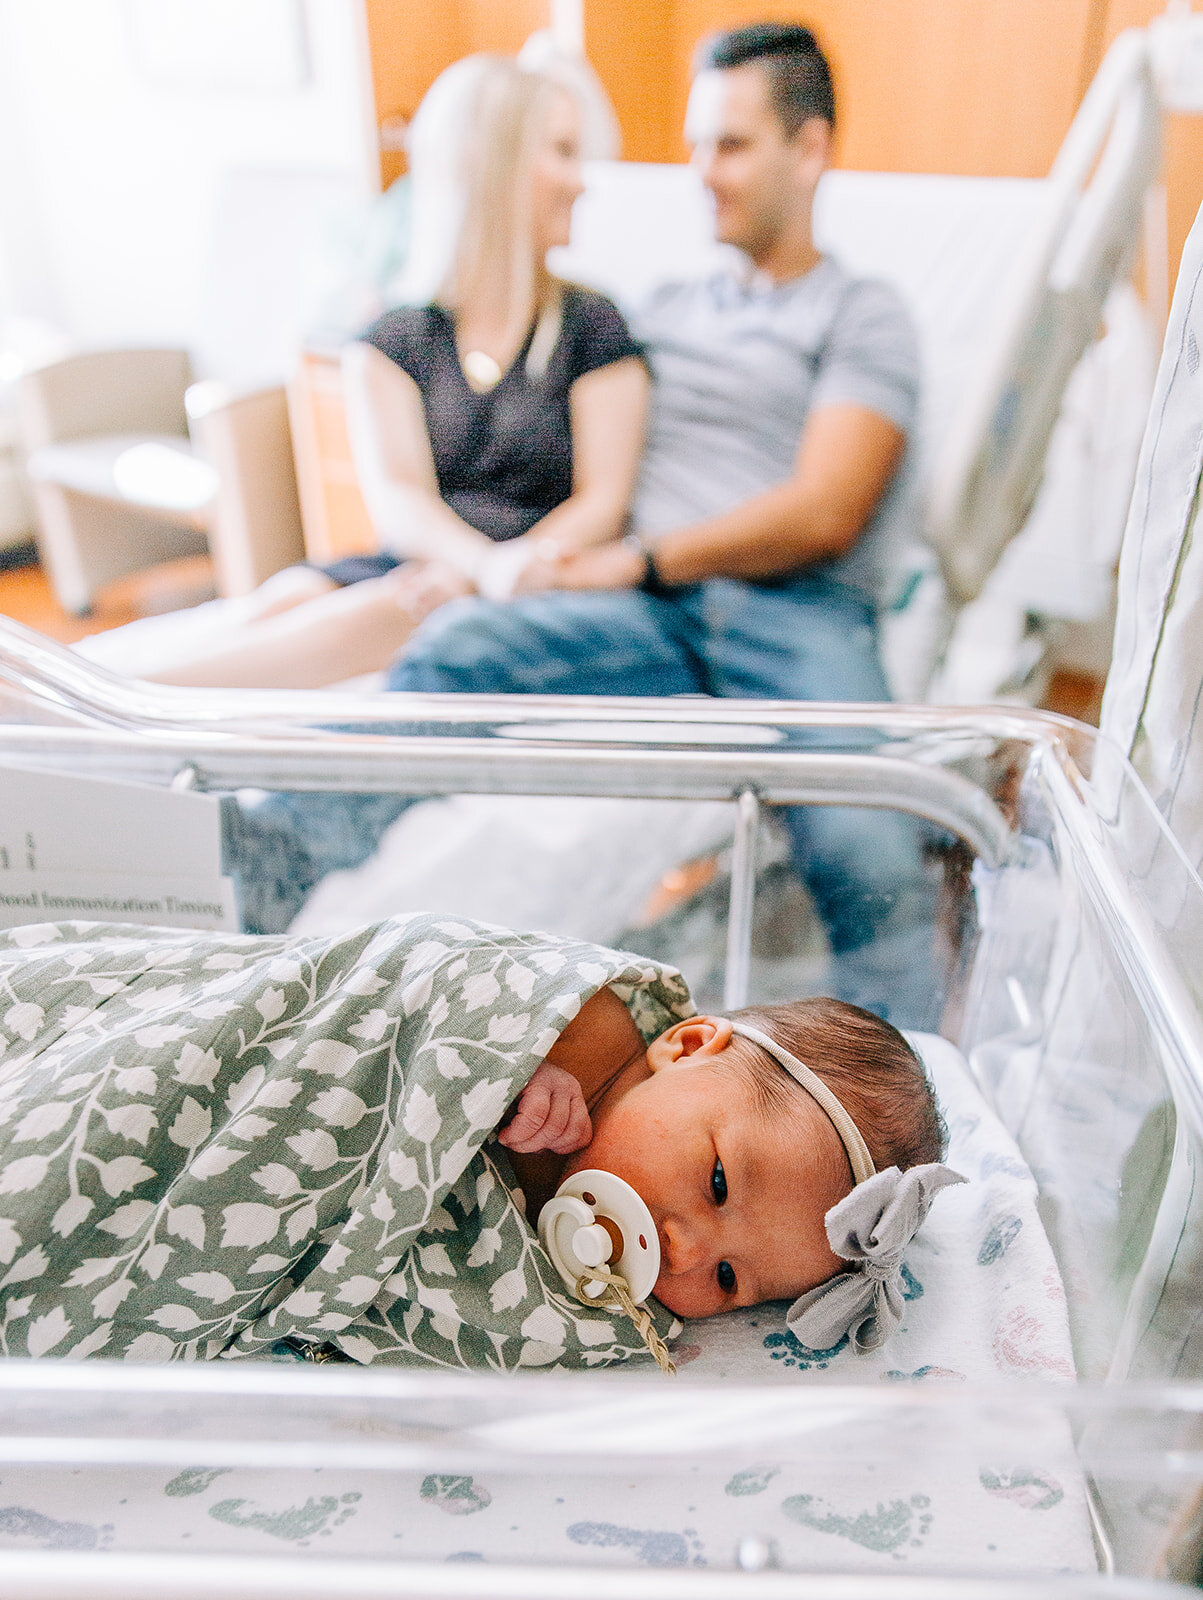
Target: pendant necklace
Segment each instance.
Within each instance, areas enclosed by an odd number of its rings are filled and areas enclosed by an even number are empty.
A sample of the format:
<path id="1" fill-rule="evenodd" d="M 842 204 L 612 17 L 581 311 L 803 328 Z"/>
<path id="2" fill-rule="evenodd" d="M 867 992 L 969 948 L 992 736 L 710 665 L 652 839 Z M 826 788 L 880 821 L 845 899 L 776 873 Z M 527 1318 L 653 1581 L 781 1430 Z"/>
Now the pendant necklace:
<path id="1" fill-rule="evenodd" d="M 462 367 L 469 386 L 477 393 L 487 393 L 497 386 L 502 376 L 502 369 L 496 360 L 484 351 L 474 349 L 466 352 L 462 359 Z"/>

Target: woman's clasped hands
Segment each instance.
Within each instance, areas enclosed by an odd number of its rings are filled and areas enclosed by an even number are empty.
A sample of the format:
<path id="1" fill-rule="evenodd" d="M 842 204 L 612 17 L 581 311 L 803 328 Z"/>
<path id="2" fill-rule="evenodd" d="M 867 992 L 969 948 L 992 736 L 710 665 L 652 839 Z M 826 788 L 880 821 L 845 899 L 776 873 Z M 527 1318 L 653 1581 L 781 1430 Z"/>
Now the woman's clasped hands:
<path id="1" fill-rule="evenodd" d="M 438 561 L 412 562 L 388 576 L 395 600 L 416 625 L 448 601 L 476 594 L 493 602 L 506 602 L 518 596 L 559 589 L 604 589 L 632 587 L 639 577 L 629 552 L 620 541 L 581 551 L 565 552 L 552 538 L 530 539 L 523 537 L 485 548 L 469 573 L 451 563 Z"/>

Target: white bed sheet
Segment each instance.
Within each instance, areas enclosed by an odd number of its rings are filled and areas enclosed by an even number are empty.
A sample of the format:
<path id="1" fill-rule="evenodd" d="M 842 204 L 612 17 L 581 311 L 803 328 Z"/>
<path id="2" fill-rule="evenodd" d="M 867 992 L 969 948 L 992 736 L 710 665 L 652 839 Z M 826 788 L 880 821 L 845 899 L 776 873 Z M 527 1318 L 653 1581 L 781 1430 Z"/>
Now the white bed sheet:
<path id="1" fill-rule="evenodd" d="M 618 943 L 666 871 L 682 862 L 724 848 L 733 833 L 733 806 L 718 802 L 639 801 L 563 796 L 457 795 L 414 806 L 391 824 L 372 859 L 356 868 L 328 874 L 311 893 L 289 930 L 304 936 L 338 933 L 366 922 L 410 911 L 434 910 L 507 926 L 529 927 L 608 945 Z"/>

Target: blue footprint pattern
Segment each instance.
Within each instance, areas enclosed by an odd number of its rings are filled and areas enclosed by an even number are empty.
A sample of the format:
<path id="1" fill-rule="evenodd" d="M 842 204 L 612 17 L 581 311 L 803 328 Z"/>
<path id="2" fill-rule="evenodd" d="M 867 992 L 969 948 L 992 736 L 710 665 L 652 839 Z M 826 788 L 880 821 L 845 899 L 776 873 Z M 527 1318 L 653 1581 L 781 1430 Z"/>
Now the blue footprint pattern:
<path id="1" fill-rule="evenodd" d="M 694 1529 L 687 1528 L 681 1532 L 637 1529 L 606 1522 L 579 1522 L 569 1526 L 566 1531 L 569 1538 L 578 1545 L 589 1545 L 605 1548 L 619 1548 L 631 1551 L 637 1560 L 647 1565 L 659 1567 L 687 1565 L 704 1566 L 705 1562 L 701 1552 L 702 1547 Z"/>
<path id="2" fill-rule="evenodd" d="M 0 1506 L 0 1539 L 7 1544 L 32 1544 L 43 1549 L 91 1551 L 104 1548 L 110 1541 L 113 1529 L 111 1523 L 95 1526 L 81 1522 L 57 1520 L 30 1508 L 18 1505 Z"/>
<path id="3" fill-rule="evenodd" d="M 929 1531 L 933 1518 L 929 1510 L 930 1498 L 918 1493 L 907 1500 L 896 1499 L 852 1515 L 844 1515 L 833 1510 L 812 1494 L 799 1494 L 782 1501 L 781 1511 L 796 1523 L 819 1532 L 845 1538 L 871 1551 L 891 1554 L 901 1560 L 904 1546 L 919 1547 Z"/>

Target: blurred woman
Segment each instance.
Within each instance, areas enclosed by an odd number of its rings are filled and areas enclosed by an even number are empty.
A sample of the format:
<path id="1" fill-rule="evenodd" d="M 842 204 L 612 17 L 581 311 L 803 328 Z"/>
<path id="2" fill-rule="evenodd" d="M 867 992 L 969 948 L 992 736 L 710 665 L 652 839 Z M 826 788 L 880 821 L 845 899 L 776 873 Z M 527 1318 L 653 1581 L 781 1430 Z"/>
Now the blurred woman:
<path id="1" fill-rule="evenodd" d="M 554 69 L 531 70 L 508 58 L 478 54 L 447 68 L 426 95 L 411 126 L 412 243 L 395 305 L 348 347 L 343 364 L 353 452 L 366 503 L 380 541 L 380 553 L 276 574 L 254 594 L 223 609 L 216 634 L 140 669 L 141 676 L 164 682 L 219 687 L 316 687 L 383 668 L 430 610 L 458 596 L 480 593 L 495 599 L 537 587 L 563 557 L 621 534 L 642 442 L 648 383 L 644 362 L 617 309 L 603 296 L 557 279 L 546 267 L 547 251 L 568 241 L 572 207 L 581 190 L 582 96 Z"/>

